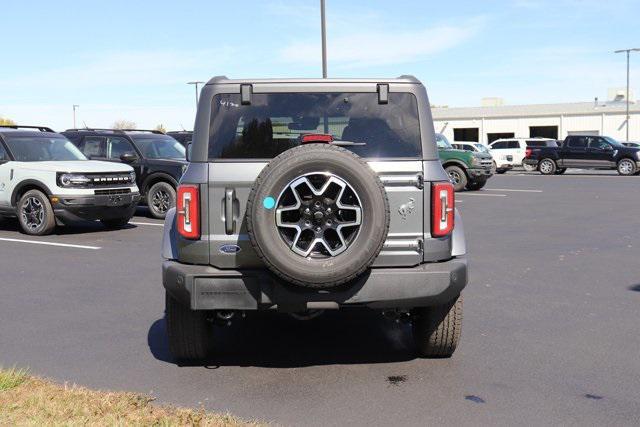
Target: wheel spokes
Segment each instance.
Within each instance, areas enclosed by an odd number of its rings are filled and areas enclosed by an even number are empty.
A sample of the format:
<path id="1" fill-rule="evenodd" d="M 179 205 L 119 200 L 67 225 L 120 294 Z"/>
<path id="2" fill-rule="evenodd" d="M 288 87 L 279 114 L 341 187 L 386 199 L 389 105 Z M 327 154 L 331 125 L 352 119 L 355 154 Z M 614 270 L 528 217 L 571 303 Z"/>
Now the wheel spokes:
<path id="1" fill-rule="evenodd" d="M 292 251 L 304 257 L 313 256 L 335 256 L 345 251 L 353 240 L 362 222 L 362 212 L 356 192 L 343 179 L 328 173 L 312 173 L 297 178 L 290 183 L 280 195 L 275 213 L 277 226 L 282 229 L 280 233 Z M 282 206 L 284 199 L 288 199 L 288 204 Z M 290 197 L 285 194 L 293 195 L 293 203 Z M 348 191 L 350 197 L 345 197 Z"/>

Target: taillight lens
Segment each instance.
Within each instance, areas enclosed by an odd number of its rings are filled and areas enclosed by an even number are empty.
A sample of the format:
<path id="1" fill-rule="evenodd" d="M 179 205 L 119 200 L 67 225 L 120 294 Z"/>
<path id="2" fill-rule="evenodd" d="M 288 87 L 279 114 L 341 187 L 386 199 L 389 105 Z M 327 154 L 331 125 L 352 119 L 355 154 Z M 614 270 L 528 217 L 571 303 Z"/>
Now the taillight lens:
<path id="1" fill-rule="evenodd" d="M 432 227 L 431 234 L 435 237 L 442 237 L 452 232 L 454 228 L 454 213 L 455 203 L 454 188 L 452 184 L 448 182 L 437 182 L 432 184 L 431 192 L 432 198 Z"/>
<path id="2" fill-rule="evenodd" d="M 525 158 L 530 158 L 531 154 L 532 154 L 532 150 L 531 148 L 527 148 L 525 151 Z"/>
<path id="3" fill-rule="evenodd" d="M 177 226 L 179 234 L 185 238 L 190 239 L 200 239 L 200 222 L 199 189 L 197 185 L 184 184 L 179 186 L 177 192 L 176 215 Z"/>

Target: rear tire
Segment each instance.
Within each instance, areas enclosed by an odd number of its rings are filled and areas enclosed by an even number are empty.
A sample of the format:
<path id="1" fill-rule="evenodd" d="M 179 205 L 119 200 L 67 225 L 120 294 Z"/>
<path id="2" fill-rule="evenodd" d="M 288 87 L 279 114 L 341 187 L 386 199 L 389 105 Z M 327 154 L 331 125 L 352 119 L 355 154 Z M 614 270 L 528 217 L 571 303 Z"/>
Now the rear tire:
<path id="1" fill-rule="evenodd" d="M 50 203 L 47 197 L 43 192 L 34 189 L 26 192 L 20 199 L 18 203 L 17 210 L 18 219 L 23 232 L 29 235 L 40 236 L 50 234 L 56 226 L 54 213 Z"/>
<path id="2" fill-rule="evenodd" d="M 196 311 L 184 306 L 177 301 L 168 293 L 166 293 L 165 311 L 166 321 L 166 329 L 168 337 L 169 349 L 174 358 L 180 361 L 198 361 L 205 360 L 211 353 L 213 348 L 212 325 L 207 319 L 204 311 Z"/>
<path id="3" fill-rule="evenodd" d="M 617 167 L 617 171 L 619 175 L 626 176 L 630 176 L 634 175 L 637 171 L 636 163 L 632 159 L 622 158 L 618 163 Z"/>
<path id="4" fill-rule="evenodd" d="M 454 190 L 457 192 L 463 190 L 467 185 L 468 180 L 465 171 L 461 168 L 457 166 L 452 165 L 445 168 L 446 172 L 454 186 Z"/>
<path id="5" fill-rule="evenodd" d="M 109 229 L 113 229 L 120 228 L 128 224 L 129 220 L 132 218 L 130 217 L 123 217 L 125 218 L 121 218 L 101 219 L 100 221 L 105 227 Z"/>
<path id="6" fill-rule="evenodd" d="M 455 350 L 459 341 L 461 331 L 463 312 L 463 298 L 460 294 L 456 299 L 440 306 L 416 308 L 413 312 L 413 336 L 417 352 L 421 357 L 432 358 L 442 358 L 451 357 Z"/>
<path id="7" fill-rule="evenodd" d="M 541 174 L 546 175 L 554 175 L 557 169 L 557 165 L 556 165 L 555 161 L 552 160 L 548 158 L 544 158 L 546 159 L 542 159 L 539 163 L 538 168 Z"/>
<path id="8" fill-rule="evenodd" d="M 146 196 L 147 202 L 151 215 L 155 218 L 160 219 L 164 219 L 168 210 L 173 207 L 175 207 L 176 201 L 176 191 L 170 183 L 164 181 L 160 181 L 152 185 L 147 192 Z"/>

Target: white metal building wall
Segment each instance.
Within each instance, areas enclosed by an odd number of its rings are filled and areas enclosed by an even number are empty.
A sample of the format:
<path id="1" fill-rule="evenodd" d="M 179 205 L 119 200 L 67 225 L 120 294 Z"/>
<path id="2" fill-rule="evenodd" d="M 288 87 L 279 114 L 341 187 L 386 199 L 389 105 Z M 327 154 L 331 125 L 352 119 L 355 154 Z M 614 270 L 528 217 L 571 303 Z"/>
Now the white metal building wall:
<path id="1" fill-rule="evenodd" d="M 516 137 L 530 137 L 529 131 L 531 126 L 558 126 L 558 139 L 564 139 L 570 132 L 589 131 L 597 131 L 603 135 L 610 136 L 621 141 L 626 140 L 625 113 L 598 113 L 600 114 L 577 115 L 565 115 L 542 117 L 487 118 L 471 119 L 434 119 L 435 130 L 444 134 L 450 141 L 454 141 L 454 128 L 479 128 L 480 142 L 487 144 L 487 133 L 514 133 Z M 630 123 L 630 141 L 640 141 L 640 113 L 632 112 Z"/>

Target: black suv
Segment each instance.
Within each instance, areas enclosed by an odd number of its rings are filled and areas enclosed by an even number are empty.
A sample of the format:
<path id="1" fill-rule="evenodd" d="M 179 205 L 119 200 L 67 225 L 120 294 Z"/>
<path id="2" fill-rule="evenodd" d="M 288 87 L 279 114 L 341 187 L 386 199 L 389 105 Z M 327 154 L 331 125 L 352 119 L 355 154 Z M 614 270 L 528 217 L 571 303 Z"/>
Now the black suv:
<path id="1" fill-rule="evenodd" d="M 61 133 L 70 140 L 90 159 L 123 162 L 131 165 L 135 170 L 137 184 L 140 190 L 141 200 L 146 201 L 152 216 L 156 218 L 163 219 L 169 209 L 175 205 L 177 184 L 187 166 L 184 146 L 173 138 L 159 131 L 154 130 L 76 129 L 70 129 Z"/>
<path id="2" fill-rule="evenodd" d="M 166 133 L 166 134 L 172 137 L 185 146 L 192 141 L 193 137 L 193 131 L 170 131 Z"/>

